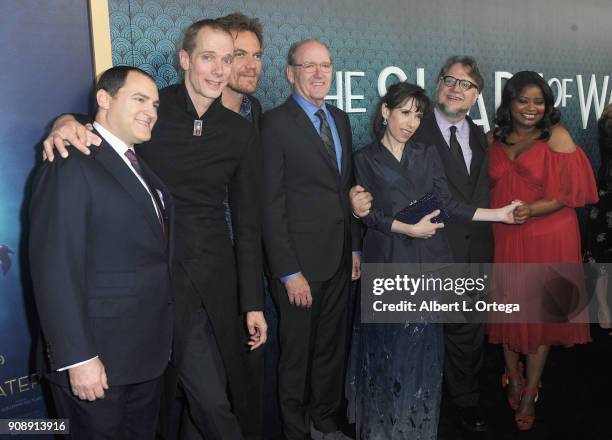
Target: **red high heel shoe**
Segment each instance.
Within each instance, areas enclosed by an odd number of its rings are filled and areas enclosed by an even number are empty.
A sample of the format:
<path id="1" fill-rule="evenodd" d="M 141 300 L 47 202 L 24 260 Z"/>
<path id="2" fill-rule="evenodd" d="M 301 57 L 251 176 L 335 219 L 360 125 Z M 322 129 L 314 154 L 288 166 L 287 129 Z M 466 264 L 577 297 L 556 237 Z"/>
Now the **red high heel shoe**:
<path id="1" fill-rule="evenodd" d="M 502 386 L 504 389 L 510 385 L 510 380 L 514 381 L 517 385 L 518 389 L 515 393 L 510 393 L 507 397 L 510 407 L 514 410 L 518 409 L 524 387 L 525 379 L 523 375 L 524 368 L 522 362 L 518 362 L 518 373 L 509 373 L 506 369 L 501 378 Z"/>
<path id="2" fill-rule="evenodd" d="M 526 431 L 531 430 L 535 421 L 536 415 L 521 414 L 515 413 L 515 421 L 517 428 L 521 431 Z M 524 388 L 522 394 L 521 399 L 525 397 L 534 397 L 534 405 L 538 401 L 540 385 L 539 383 L 538 386 L 531 388 Z"/>

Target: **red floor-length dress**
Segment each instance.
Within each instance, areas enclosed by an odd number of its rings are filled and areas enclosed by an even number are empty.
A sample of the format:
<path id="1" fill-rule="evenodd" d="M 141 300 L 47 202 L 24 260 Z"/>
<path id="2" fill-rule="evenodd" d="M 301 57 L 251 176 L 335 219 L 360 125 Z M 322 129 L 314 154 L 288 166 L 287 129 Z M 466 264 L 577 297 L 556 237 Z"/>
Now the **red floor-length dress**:
<path id="1" fill-rule="evenodd" d="M 500 141 L 496 141 L 489 147 L 490 157 L 489 171 L 491 186 L 491 208 L 499 208 L 517 199 L 529 204 L 541 199 L 557 200 L 566 205 L 559 210 L 544 216 L 529 218 L 523 225 L 494 224 L 494 263 L 581 263 L 580 234 L 575 208 L 597 201 L 597 189 L 589 160 L 579 147 L 572 153 L 555 153 L 545 141 L 536 141 L 533 146 L 513 160 L 508 157 Z M 527 323 L 489 323 L 489 342 L 506 344 L 514 351 L 533 354 L 540 345 L 569 345 L 590 342 L 589 323 L 535 323 L 531 320 Z M 502 298 L 509 302 L 522 294 L 537 295 L 538 290 L 531 287 L 535 278 L 533 273 L 524 277 L 514 277 L 500 289 Z M 530 278 L 529 287 L 519 285 Z M 517 266 L 514 270 L 530 272 Z"/>

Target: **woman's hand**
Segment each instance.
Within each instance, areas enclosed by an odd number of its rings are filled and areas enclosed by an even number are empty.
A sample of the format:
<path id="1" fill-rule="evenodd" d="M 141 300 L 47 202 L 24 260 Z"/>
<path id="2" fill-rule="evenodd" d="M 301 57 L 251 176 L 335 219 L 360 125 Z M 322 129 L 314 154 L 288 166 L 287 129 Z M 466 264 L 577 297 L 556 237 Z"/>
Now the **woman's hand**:
<path id="1" fill-rule="evenodd" d="M 513 214 L 514 218 L 514 222 L 517 224 L 523 224 L 532 214 L 531 206 L 528 204 L 521 204 L 515 208 Z"/>
<path id="2" fill-rule="evenodd" d="M 426 239 L 431 237 L 437 233 L 435 232 L 439 229 L 444 228 L 444 223 L 435 223 L 431 222 L 432 218 L 437 216 L 440 214 L 440 210 L 436 210 L 431 213 L 425 216 L 417 223 L 412 225 L 399 222 L 402 226 L 402 233 L 411 237 L 416 238 L 421 238 Z"/>
<path id="3" fill-rule="evenodd" d="M 518 224 L 523 223 L 526 219 L 519 221 L 521 217 L 517 218 L 517 210 L 529 205 L 522 204 L 524 203 L 519 200 L 513 200 L 510 204 L 498 209 L 499 215 L 500 216 L 499 221 L 508 224 Z"/>

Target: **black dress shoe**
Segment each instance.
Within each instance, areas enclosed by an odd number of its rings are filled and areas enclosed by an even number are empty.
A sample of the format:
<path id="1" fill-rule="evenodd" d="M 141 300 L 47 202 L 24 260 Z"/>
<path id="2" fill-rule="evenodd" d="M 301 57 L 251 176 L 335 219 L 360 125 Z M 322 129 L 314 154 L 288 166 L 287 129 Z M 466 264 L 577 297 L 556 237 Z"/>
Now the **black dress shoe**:
<path id="1" fill-rule="evenodd" d="M 460 408 L 458 410 L 461 424 L 466 430 L 473 432 L 479 432 L 486 431 L 488 427 L 487 421 L 484 412 L 480 406 L 474 406 L 470 407 Z"/>

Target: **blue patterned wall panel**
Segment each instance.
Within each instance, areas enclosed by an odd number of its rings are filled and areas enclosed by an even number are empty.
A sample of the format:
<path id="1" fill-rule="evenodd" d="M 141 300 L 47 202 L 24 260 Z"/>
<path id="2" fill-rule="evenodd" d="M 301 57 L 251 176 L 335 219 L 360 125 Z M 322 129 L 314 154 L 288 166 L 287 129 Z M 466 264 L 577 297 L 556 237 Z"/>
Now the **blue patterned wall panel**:
<path id="1" fill-rule="evenodd" d="M 417 81 L 417 68 L 423 68 L 426 89 L 432 94 L 440 65 L 446 57 L 458 53 L 472 54 L 478 58 L 486 83 L 483 97 L 489 124 L 494 122 L 494 72 L 529 69 L 541 72 L 547 78 L 570 78 L 569 94 L 573 95 L 562 109 L 563 121 L 596 164 L 595 109 L 592 103 L 586 130 L 582 128 L 577 76 L 582 74 L 585 94 L 595 73 L 599 91 L 612 68 L 612 31 L 606 18 L 609 7 L 606 0 L 585 0 L 578 5 L 574 0 L 431 0 L 427 2 L 412 0 L 383 0 L 377 3 L 366 0 L 312 1 L 308 2 L 292 0 L 222 1 L 186 0 L 109 0 L 113 57 L 113 63 L 136 65 L 153 74 L 160 88 L 180 81 L 176 52 L 182 38 L 182 30 L 194 21 L 206 17 L 215 17 L 238 11 L 260 18 L 264 26 L 265 51 L 263 71 L 258 94 L 265 109 L 280 104 L 290 91 L 284 76 L 285 55 L 290 44 L 302 38 L 317 37 L 330 45 L 337 71 L 363 72 L 363 76 L 353 76 L 351 83 L 353 94 L 363 95 L 364 99 L 353 101 L 353 107 L 366 108 L 366 113 L 350 113 L 356 149 L 370 141 L 369 121 L 372 109 L 378 97 L 377 84 L 379 72 L 388 65 L 400 67 L 412 83 Z M 476 118 L 482 117 L 476 107 L 471 114 Z M 606 94 L 606 102 L 610 99 L 611 82 Z M 336 95 L 338 82 L 329 94 Z M 345 96 L 346 85 L 343 80 L 341 90 Z M 392 76 L 387 83 L 398 80 Z"/>

